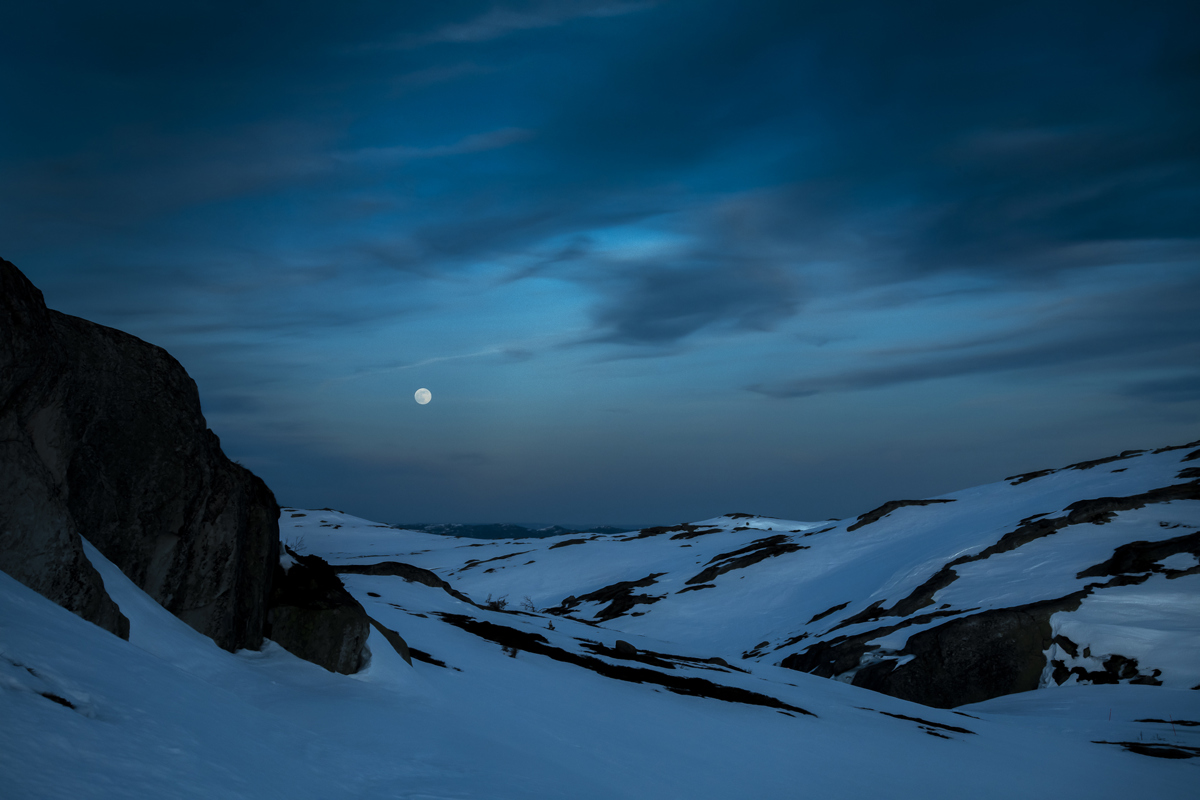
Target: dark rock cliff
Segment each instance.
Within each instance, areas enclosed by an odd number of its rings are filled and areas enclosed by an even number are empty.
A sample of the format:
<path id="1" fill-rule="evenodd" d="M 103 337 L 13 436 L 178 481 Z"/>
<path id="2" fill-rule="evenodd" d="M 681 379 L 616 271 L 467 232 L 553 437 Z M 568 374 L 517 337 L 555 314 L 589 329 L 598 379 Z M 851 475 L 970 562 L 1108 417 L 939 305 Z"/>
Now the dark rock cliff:
<path id="1" fill-rule="evenodd" d="M 169 353 L 128 334 L 47 309 L 41 294 L 12 263 L 0 260 L 0 568 L 53 600 L 117 634 L 128 626 L 83 554 L 78 536 L 83 535 L 161 605 L 227 650 L 261 647 L 270 582 L 278 561 L 278 505 L 263 481 L 225 457 L 215 434 L 207 429 L 194 382 Z"/>

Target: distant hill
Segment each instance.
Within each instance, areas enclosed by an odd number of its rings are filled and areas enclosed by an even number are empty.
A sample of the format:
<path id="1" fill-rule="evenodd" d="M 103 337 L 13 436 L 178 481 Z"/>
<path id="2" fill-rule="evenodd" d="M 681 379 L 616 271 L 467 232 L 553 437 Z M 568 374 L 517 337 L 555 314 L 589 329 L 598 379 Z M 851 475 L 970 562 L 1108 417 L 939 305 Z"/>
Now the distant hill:
<path id="1" fill-rule="evenodd" d="M 393 525 L 396 529 L 417 531 L 455 537 L 492 540 L 509 539 L 545 538 L 576 533 L 615 534 L 641 530 L 640 526 L 613 526 L 607 525 L 590 527 L 553 525 L 543 526 L 509 523 L 474 524 L 454 523 L 401 523 Z"/>

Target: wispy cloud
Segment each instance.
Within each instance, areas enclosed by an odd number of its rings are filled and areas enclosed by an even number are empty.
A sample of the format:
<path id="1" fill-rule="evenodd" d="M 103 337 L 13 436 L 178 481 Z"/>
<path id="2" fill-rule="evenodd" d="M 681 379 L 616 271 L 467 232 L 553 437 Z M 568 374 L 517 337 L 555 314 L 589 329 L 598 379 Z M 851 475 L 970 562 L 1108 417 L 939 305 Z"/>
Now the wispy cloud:
<path id="1" fill-rule="evenodd" d="M 517 32 L 555 27 L 575 19 L 611 17 L 647 10 L 661 3 L 646 0 L 641 2 L 571 2 L 545 3 L 533 9 L 518 9 L 497 6 L 482 14 L 463 22 L 444 25 L 425 34 L 412 37 L 399 43 L 399 47 L 416 47 L 438 43 L 475 43 L 497 39 Z"/>
<path id="2" fill-rule="evenodd" d="M 504 348 L 494 347 L 474 352 L 454 355 L 433 357 L 414 362 L 361 370 L 350 375 L 330 379 L 323 382 L 322 386 L 349 381 L 371 376 L 397 372 L 424 367 L 434 364 L 452 361 L 475 358 L 499 354 L 505 352 Z"/>
<path id="3" fill-rule="evenodd" d="M 467 353 L 432 357 L 413 362 L 395 364 L 360 370 L 352 374 L 327 380 L 321 383 L 321 387 L 377 375 L 393 373 L 420 368 L 436 364 L 492 356 L 500 356 L 503 360 L 511 362 L 524 362 L 534 357 L 534 351 L 525 345 L 528 343 L 509 343 Z"/>
<path id="4" fill-rule="evenodd" d="M 530 139 L 534 135 L 532 130 L 520 128 L 505 128 L 497 130 L 468 135 L 450 144 L 425 147 L 400 146 L 386 147 L 370 147 L 336 154 L 335 158 L 340 161 L 349 162 L 393 163 L 453 156 L 499 149 Z"/>
<path id="5" fill-rule="evenodd" d="M 471 62 L 461 62 L 447 65 L 437 65 L 415 70 L 398 76 L 393 79 L 393 85 L 397 90 L 404 91 L 446 83 L 470 76 L 486 74 L 494 71 L 494 68 L 482 66 Z"/>
<path id="6" fill-rule="evenodd" d="M 1180 399 L 1194 393 L 1196 382 L 1191 365 L 1197 362 L 1200 325 L 1193 311 L 1200 285 L 1193 282 L 1148 291 L 1101 295 L 1068 305 L 1064 310 L 1024 322 L 1003 335 L 985 336 L 958 343 L 937 343 L 925 348 L 894 348 L 850 355 L 846 360 L 858 365 L 835 372 L 749 385 L 748 390 L 776 398 L 801 398 L 821 394 L 864 391 L 935 380 L 1004 373 L 1085 370 L 1094 375 L 1126 376 L 1136 370 L 1176 371 L 1188 368 L 1188 376 L 1122 384 L 1127 395 Z"/>

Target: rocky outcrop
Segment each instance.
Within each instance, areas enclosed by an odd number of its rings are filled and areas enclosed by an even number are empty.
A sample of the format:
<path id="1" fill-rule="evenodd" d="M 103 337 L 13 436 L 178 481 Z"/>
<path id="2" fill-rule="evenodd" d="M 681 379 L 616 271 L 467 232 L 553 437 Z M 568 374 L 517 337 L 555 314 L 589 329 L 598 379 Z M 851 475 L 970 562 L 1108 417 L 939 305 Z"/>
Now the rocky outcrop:
<path id="1" fill-rule="evenodd" d="M 389 561 L 372 564 L 354 564 L 332 565 L 333 571 L 342 574 L 356 574 L 400 577 L 407 581 L 419 583 L 434 588 L 439 588 L 457 599 L 478 607 L 474 601 L 455 589 L 447 582 L 432 571 L 401 562 Z"/>
<path id="2" fill-rule="evenodd" d="M 35 590 L 116 633 L 122 632 L 122 619 L 83 554 L 78 537 L 82 534 L 139 586 L 171 612 L 227 650 L 261 647 L 267 595 L 278 554 L 278 506 L 263 481 L 225 457 L 215 434 L 207 429 L 194 382 L 166 351 L 119 331 L 47 309 L 41 294 L 13 265 L 0 259 L 0 567 Z"/>
<path id="3" fill-rule="evenodd" d="M 299 556 L 288 549 L 280 565 L 276 566 L 265 632 L 266 636 L 299 657 L 341 674 L 353 674 L 364 666 L 369 657 L 366 644 L 372 622 L 361 605 L 346 590 L 332 567 L 318 556 Z M 407 659 L 407 647 L 391 643 Z"/>
<path id="4" fill-rule="evenodd" d="M 624 614 L 638 604 L 652 604 L 664 598 L 660 596 L 633 593 L 633 589 L 652 586 L 664 573 L 653 573 L 644 578 L 636 581 L 622 581 L 583 595 L 566 597 L 557 608 L 547 609 L 548 613 L 564 615 L 582 603 L 609 603 L 606 607 L 595 614 L 596 621 L 608 621 Z"/>
<path id="5" fill-rule="evenodd" d="M 922 500 L 899 500 L 889 501 L 883 505 L 865 514 L 859 515 L 856 522 L 847 527 L 848 532 L 854 531 L 864 526 L 876 522 L 899 508 L 914 506 L 923 506 L 954 502 L 952 499 L 924 499 Z"/>
<path id="6" fill-rule="evenodd" d="M 20 414 L 21 406 L 16 395 L 41 356 L 42 337 L 17 334 L 48 329 L 51 321 L 40 292 L 7 262 L 0 261 L 0 569 L 48 598 L 99 626 L 127 639 L 129 623 L 105 591 L 102 580 L 84 555 L 78 530 L 65 505 L 64 487 L 54 481 L 39 449 L 45 439 L 32 434 L 44 426 L 45 413 Z"/>
<path id="7" fill-rule="evenodd" d="M 898 666 L 895 661 L 881 662 L 859 670 L 851 681 L 855 685 L 937 708 L 950 708 L 1008 694 L 1037 689 L 1046 661 L 1045 652 L 1052 640 L 1050 617 L 1063 603 L 1046 603 L 1026 607 L 992 610 L 955 620 L 911 636 L 904 650 L 914 658 Z"/>

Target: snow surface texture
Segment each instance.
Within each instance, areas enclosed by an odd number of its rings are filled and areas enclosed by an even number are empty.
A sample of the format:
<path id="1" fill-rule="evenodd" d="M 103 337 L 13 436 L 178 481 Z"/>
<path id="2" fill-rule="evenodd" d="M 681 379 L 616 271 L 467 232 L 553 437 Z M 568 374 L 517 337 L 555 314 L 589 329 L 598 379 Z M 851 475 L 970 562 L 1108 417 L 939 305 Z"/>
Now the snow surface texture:
<path id="1" fill-rule="evenodd" d="M 86 552 L 131 624 L 128 643 L 80 619 L 0 573 L 0 796 L 18 798 L 828 798 L 1194 797 L 1200 771 L 1200 712 L 1196 650 L 1200 623 L 1194 562 L 1169 555 L 1139 581 L 1091 592 L 1074 612 L 1055 614 L 1053 628 L 1074 646 L 1079 665 L 1115 652 L 1158 670 L 1163 685 L 1079 685 L 1077 679 L 951 711 L 934 709 L 777 666 L 809 641 L 780 646 L 803 632 L 818 636 L 880 601 L 889 609 L 951 560 L 983 551 L 1032 514 L 1057 515 L 1080 498 L 1128 496 L 1174 483 L 1188 451 L 1169 451 L 946 495 L 953 503 L 897 508 L 873 522 L 800 523 L 739 515 L 635 534 L 479 542 L 398 530 L 336 512 L 285 509 L 281 536 L 338 565 L 412 564 L 432 572 L 374 567 L 375 574 L 342 574 L 348 589 L 381 624 L 401 632 L 413 651 L 411 667 L 372 629 L 369 668 L 349 678 L 327 672 L 269 643 L 261 652 L 226 653 L 161 608 L 89 545 Z M 1163 541 L 1196 532 L 1200 503 L 1189 499 L 1121 511 L 1106 523 L 1069 526 L 998 555 L 960 564 L 958 579 L 934 593 L 932 608 L 1000 607 L 1070 592 L 1107 578 L 1077 578 L 1131 541 Z M 891 633 L 886 646 L 899 651 L 914 625 Z"/>

